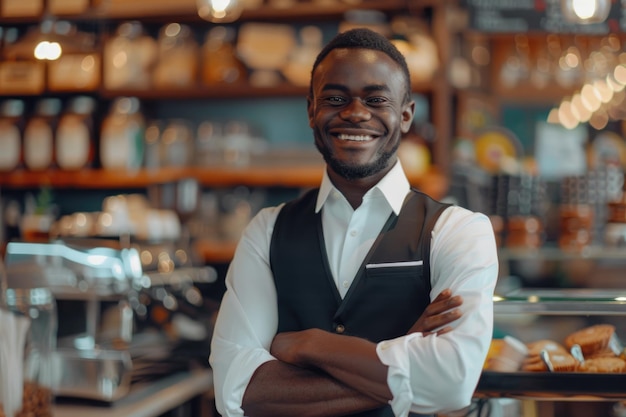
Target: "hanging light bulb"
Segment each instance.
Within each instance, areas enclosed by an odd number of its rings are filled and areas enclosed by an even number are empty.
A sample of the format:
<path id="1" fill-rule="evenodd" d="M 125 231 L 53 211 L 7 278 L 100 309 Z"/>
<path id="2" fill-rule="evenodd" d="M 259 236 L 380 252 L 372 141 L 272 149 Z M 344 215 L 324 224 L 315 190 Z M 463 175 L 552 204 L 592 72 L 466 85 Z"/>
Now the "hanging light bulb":
<path id="1" fill-rule="evenodd" d="M 228 23 L 237 20 L 240 16 L 243 10 L 243 8 L 240 0 L 197 0 L 196 3 L 199 16 L 205 20 L 216 23 Z"/>
<path id="2" fill-rule="evenodd" d="M 609 15 L 611 4 L 611 0 L 561 0 L 561 7 L 564 17 L 568 20 L 575 23 L 600 23 L 605 21 Z"/>
<path id="3" fill-rule="evenodd" d="M 39 60 L 56 60 L 60 57 L 62 53 L 62 49 L 61 45 L 57 42 L 53 41 L 40 41 L 36 46 L 34 50 L 34 57 Z"/>

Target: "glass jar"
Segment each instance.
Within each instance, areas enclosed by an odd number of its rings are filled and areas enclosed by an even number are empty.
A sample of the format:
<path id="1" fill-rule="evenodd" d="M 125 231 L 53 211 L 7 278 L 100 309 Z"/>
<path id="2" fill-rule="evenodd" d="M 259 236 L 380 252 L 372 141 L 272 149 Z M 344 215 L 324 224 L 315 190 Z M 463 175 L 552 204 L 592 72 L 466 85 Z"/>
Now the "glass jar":
<path id="1" fill-rule="evenodd" d="M 121 89 L 128 88 L 144 90 L 151 87 L 153 68 L 157 58 L 157 41 L 147 33 L 142 23 L 138 21 L 128 21 L 120 24 L 112 38 L 106 42 L 104 47 L 103 72 L 103 81 L 106 89 Z"/>
<path id="2" fill-rule="evenodd" d="M 0 155 L 0 171 L 11 171 L 17 169 L 22 163 L 22 137 L 24 110 L 24 101 L 17 99 L 9 99 L 0 104 L 0 148 L 2 148 Z"/>
<path id="3" fill-rule="evenodd" d="M 157 88 L 189 88 L 196 84 L 198 68 L 198 60 L 199 46 L 189 26 L 177 23 L 171 23 L 162 27 L 159 33 L 157 43 L 158 57 L 156 65 L 152 74 L 153 78 L 153 85 Z"/>
<path id="4" fill-rule="evenodd" d="M 79 96 L 74 98 L 69 102 L 66 110 L 61 116 L 56 130 L 55 149 L 55 158 L 57 166 L 61 169 L 68 170 L 78 170 L 93 166 L 95 151 L 94 115 L 96 108 L 96 101 L 93 97 L 83 96 Z"/>
<path id="5" fill-rule="evenodd" d="M 57 119 L 61 110 L 61 100 L 57 98 L 46 98 L 41 100 L 37 103 L 35 113 L 27 122 L 24 132 L 23 154 L 25 166 L 31 170 L 45 170 L 52 166 L 54 159 L 54 134 L 56 127 Z"/>
<path id="6" fill-rule="evenodd" d="M 185 167 L 190 165 L 193 161 L 194 145 L 194 133 L 190 124 L 187 120 L 179 119 L 174 119 L 169 121 L 162 132 L 160 145 L 161 163 L 164 167 Z"/>
<path id="7" fill-rule="evenodd" d="M 195 165 L 208 167 L 218 165 L 223 162 L 223 152 L 224 144 L 222 132 L 222 124 L 218 122 L 206 120 L 199 124 L 197 131 L 195 142 L 194 161 Z"/>
<path id="8" fill-rule="evenodd" d="M 54 358 L 56 347 L 57 317 L 56 302 L 49 288 L 42 284 L 40 277 L 25 276 L 13 277 L 0 271 L 2 293 L 0 299 L 0 325 L 3 336 L 0 340 L 0 347 L 2 355 L 0 361 L 0 395 L 1 409 L 7 417 L 48 417 L 52 415 L 51 407 L 54 401 L 54 391 L 58 375 Z"/>
<path id="9" fill-rule="evenodd" d="M 135 97 L 120 97 L 113 102 L 109 113 L 102 123 L 100 135 L 100 163 L 104 169 L 135 171 L 143 165 L 144 151 L 145 118 L 141 110 L 141 105 L 139 99 Z"/>
<path id="10" fill-rule="evenodd" d="M 225 124 L 224 130 L 223 147 L 223 159 L 226 164 L 236 166 L 245 166 L 250 164 L 253 147 L 253 138 L 250 132 L 250 126 L 246 121 L 232 120 Z"/>
<path id="11" fill-rule="evenodd" d="M 232 27 L 220 26 L 216 26 L 207 33 L 202 49 L 202 81 L 206 85 L 232 84 L 245 82 L 247 78 L 247 70 L 237 55 L 235 43 L 236 33 Z"/>

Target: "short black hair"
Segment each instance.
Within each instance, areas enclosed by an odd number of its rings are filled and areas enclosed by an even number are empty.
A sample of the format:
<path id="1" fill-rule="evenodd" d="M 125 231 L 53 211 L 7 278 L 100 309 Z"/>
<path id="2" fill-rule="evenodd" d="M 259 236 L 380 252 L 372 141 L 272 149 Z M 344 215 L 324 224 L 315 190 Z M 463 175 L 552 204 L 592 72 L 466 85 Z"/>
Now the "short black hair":
<path id="1" fill-rule="evenodd" d="M 313 65 L 311 72 L 311 79 L 310 94 L 312 97 L 312 85 L 313 75 L 320 62 L 333 50 L 347 48 L 376 50 L 384 53 L 394 60 L 401 68 L 403 72 L 407 88 L 407 94 L 405 100 L 409 100 L 411 92 L 411 81 L 409 69 L 405 58 L 392 42 L 386 36 L 367 28 L 356 28 L 339 33 L 325 45 L 318 55 Z"/>

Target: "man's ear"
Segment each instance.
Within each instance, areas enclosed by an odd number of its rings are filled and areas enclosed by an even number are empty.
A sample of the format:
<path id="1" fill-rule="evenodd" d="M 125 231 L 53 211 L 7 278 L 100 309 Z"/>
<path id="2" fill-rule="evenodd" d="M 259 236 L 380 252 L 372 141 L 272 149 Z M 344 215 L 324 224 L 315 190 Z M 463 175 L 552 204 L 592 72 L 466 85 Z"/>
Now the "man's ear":
<path id="1" fill-rule="evenodd" d="M 410 129 L 413 120 L 415 109 L 415 103 L 412 99 L 408 103 L 404 104 L 402 112 L 402 116 L 401 129 L 402 133 L 407 133 Z"/>

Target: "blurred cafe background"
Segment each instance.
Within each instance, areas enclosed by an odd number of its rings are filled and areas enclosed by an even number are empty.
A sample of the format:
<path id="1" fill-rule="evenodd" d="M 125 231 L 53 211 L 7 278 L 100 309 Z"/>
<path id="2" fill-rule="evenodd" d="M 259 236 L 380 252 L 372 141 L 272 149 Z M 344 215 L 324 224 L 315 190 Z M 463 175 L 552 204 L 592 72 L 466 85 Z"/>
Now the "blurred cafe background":
<path id="1" fill-rule="evenodd" d="M 213 323 L 224 289 L 224 277 L 241 232 L 260 208 L 288 200 L 319 183 L 323 168 L 308 125 L 306 102 L 311 65 L 322 45 L 338 32 L 363 25 L 386 34 L 407 57 L 417 115 L 403 140 L 398 153 L 413 186 L 433 196 L 489 215 L 501 253 L 497 294 L 524 294 L 516 309 L 496 309 L 496 331 L 528 342 L 541 337 L 552 338 L 593 323 L 610 322 L 626 339 L 626 185 L 626 3 L 615 0 L 0 0 L 0 387 L 0 416 L 213 416 L 212 381 L 207 360 Z M 563 396 L 493 401 L 490 416 L 625 416 L 626 380 L 590 380 L 599 388 L 591 400 L 568 402 Z M 617 393 L 603 387 L 621 385 Z"/>

